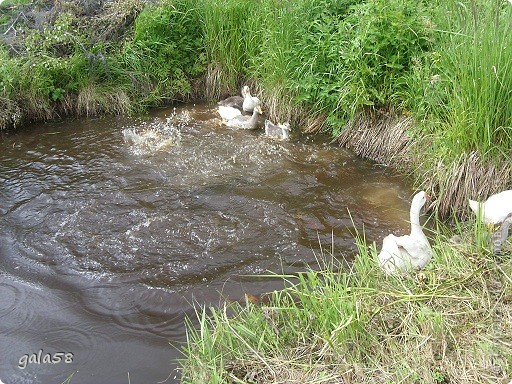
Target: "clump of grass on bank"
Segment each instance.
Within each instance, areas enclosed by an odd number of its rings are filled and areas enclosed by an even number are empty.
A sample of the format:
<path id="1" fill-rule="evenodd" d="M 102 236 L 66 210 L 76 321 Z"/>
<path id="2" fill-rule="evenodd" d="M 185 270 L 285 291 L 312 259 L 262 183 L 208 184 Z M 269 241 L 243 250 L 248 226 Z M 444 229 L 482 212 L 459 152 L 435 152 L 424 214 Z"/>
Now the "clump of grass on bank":
<path id="1" fill-rule="evenodd" d="M 198 28 L 199 21 L 198 14 L 194 7 L 195 2 L 190 0 L 165 0 L 156 5 L 147 5 L 137 18 L 134 25 L 133 38 L 125 44 L 121 52 L 117 57 L 117 75 L 129 82 L 136 82 L 136 87 L 131 87 L 140 98 L 139 102 L 143 107 L 156 106 L 175 100 L 185 100 L 193 93 L 191 80 L 202 72 L 200 57 L 203 44 L 202 37 Z"/>
<path id="2" fill-rule="evenodd" d="M 415 173 L 416 183 L 438 197 L 439 205 L 435 208 L 441 217 L 455 213 L 464 217 L 468 211 L 467 198 L 482 200 L 492 194 L 512 187 L 512 166 L 510 160 L 512 141 L 512 74 L 509 63 L 512 59 L 510 24 L 512 17 L 512 5 L 507 1 L 474 1 L 466 2 L 441 2 L 436 10 L 440 13 L 435 17 L 437 25 L 437 41 L 430 56 L 431 60 L 428 67 L 423 69 L 428 81 L 423 81 L 424 87 L 418 95 L 424 95 L 430 112 L 419 117 L 418 125 L 430 138 L 431 146 L 426 150 L 417 151 L 413 161 L 419 171 Z"/>
<path id="3" fill-rule="evenodd" d="M 195 9 L 196 1 L 178 0 L 164 0 L 155 5 L 139 0 L 122 1 L 118 0 L 104 4 L 102 9 L 89 12 L 86 8 L 88 2 L 79 4 L 69 1 L 56 3 L 47 9 L 34 4 L 9 8 L 12 13 L 11 23 L 5 23 L 5 32 L 0 43 L 0 104 L 6 108 L 0 112 L 1 127 L 16 126 L 24 122 L 49 119 L 64 114 L 95 115 L 103 113 L 126 114 L 145 110 L 151 106 L 161 105 L 176 100 L 186 100 L 197 94 L 193 87 L 193 83 L 203 70 L 202 55 L 202 38 L 198 25 L 198 14 Z M 43 26 L 37 26 L 37 20 L 44 20 Z M 104 19 L 108 15 L 108 24 Z"/>
<path id="4" fill-rule="evenodd" d="M 229 94 L 239 94 L 242 80 L 247 76 L 246 70 L 248 55 L 248 49 L 252 45 L 248 38 L 247 23 L 257 6 L 254 1 L 235 1 L 231 0 L 211 1 L 198 1 L 200 16 L 200 24 L 204 38 L 205 56 L 207 64 L 206 75 L 205 96 L 209 99 L 218 99 Z"/>
<path id="5" fill-rule="evenodd" d="M 438 126 L 443 133 L 443 143 L 447 151 L 457 154 L 466 151 L 477 150 L 483 158 L 498 157 L 503 150 L 505 155 L 510 156 L 507 149 L 512 148 L 512 71 L 509 64 L 512 59 L 512 52 L 509 48 L 512 43 L 512 34 L 510 30 L 510 21 L 512 17 L 512 4 L 506 2 L 474 1 L 465 4 L 446 2 L 440 7 L 440 11 L 444 11 L 445 18 L 442 27 L 446 29 L 440 32 L 440 48 L 444 48 L 439 59 L 440 74 L 448 87 L 448 97 L 443 124 Z"/>
<path id="6" fill-rule="evenodd" d="M 315 109 L 324 111 L 334 135 L 338 134 L 346 123 L 355 117 L 358 112 L 367 107 L 378 109 L 389 106 L 392 96 L 398 94 L 400 79 L 413 68 L 413 58 L 420 56 L 430 48 L 430 29 L 428 24 L 429 16 L 427 10 L 420 2 L 408 1 L 346 1 L 336 7 L 331 7 L 329 1 L 312 1 L 312 14 L 305 19 L 300 39 L 296 40 L 295 52 L 298 58 L 297 69 L 293 75 L 295 85 L 299 91 L 299 99 L 311 105 Z"/>
<path id="7" fill-rule="evenodd" d="M 184 383 L 273 383 L 277 382 L 296 383 L 483 383 L 508 382 L 512 376 L 512 291 L 511 286 L 512 260 L 493 260 L 485 248 L 473 242 L 456 243 L 440 234 L 435 240 L 433 261 L 420 273 L 398 276 L 385 276 L 376 266 L 374 249 L 359 241 L 359 253 L 351 270 L 326 265 L 325 270 L 281 277 L 293 285 L 283 291 L 273 293 L 268 303 L 255 305 L 248 302 L 244 305 L 230 304 L 223 308 L 199 311 L 199 326 L 196 330 L 190 323 L 186 357 L 182 362 Z M 461 234 L 465 241 L 474 234 L 469 230 L 468 234 Z"/>

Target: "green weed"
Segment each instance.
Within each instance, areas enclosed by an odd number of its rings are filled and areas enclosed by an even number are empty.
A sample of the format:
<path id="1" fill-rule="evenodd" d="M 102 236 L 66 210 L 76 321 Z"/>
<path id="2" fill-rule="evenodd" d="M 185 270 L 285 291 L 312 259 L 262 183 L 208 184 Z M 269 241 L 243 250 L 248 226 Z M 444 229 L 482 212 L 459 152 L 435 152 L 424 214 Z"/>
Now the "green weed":
<path id="1" fill-rule="evenodd" d="M 139 103 L 145 106 L 155 105 L 181 98 L 186 99 L 192 92 L 190 80 L 197 76 L 202 70 L 200 59 L 202 40 L 198 27 L 198 15 L 191 1 L 182 0 L 180 1 L 165 1 L 157 5 L 148 5 L 140 14 L 136 20 L 132 40 L 127 42 L 117 57 L 116 70 L 116 75 L 124 78 L 124 82 L 131 82 L 135 91 L 140 98 Z"/>
<path id="2" fill-rule="evenodd" d="M 508 48 L 512 43 L 512 35 L 509 28 L 512 11 L 512 6 L 506 2 L 482 1 L 473 0 L 462 2 L 440 2 L 433 8 L 434 18 L 435 41 L 430 52 L 418 59 L 415 68 L 415 79 L 407 82 L 409 101 L 409 108 L 416 112 L 419 119 L 436 135 L 438 151 L 450 161 L 463 153 L 468 153 L 475 150 L 485 159 L 502 157 L 512 143 L 512 107 L 510 101 L 512 97 L 512 75 L 508 64 L 512 58 L 512 54 Z"/>

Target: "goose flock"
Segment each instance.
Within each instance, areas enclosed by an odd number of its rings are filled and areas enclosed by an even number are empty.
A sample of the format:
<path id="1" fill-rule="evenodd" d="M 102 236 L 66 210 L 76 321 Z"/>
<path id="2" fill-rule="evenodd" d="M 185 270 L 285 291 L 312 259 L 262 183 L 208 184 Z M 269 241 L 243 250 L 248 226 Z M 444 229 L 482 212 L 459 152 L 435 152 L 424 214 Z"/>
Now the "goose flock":
<path id="1" fill-rule="evenodd" d="M 260 116 L 263 112 L 259 98 L 251 95 L 249 86 L 245 85 L 241 91 L 241 96 L 235 95 L 222 100 L 217 103 L 217 110 L 223 124 L 231 128 L 246 130 L 256 130 L 260 125 Z M 280 140 L 289 140 L 290 125 L 288 122 L 281 124 L 275 124 L 266 118 L 264 125 L 265 129 L 265 135 L 272 138 Z"/>

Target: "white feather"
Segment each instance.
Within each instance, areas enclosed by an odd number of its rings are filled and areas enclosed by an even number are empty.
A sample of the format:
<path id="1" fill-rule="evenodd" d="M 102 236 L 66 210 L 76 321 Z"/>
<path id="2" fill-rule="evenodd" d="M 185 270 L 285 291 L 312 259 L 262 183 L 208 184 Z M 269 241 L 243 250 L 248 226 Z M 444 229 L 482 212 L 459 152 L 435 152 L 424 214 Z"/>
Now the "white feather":
<path id="1" fill-rule="evenodd" d="M 223 106 L 219 106 L 218 108 L 218 112 L 222 119 L 227 121 L 232 119 L 243 114 L 242 113 L 239 109 L 233 107 Z"/>

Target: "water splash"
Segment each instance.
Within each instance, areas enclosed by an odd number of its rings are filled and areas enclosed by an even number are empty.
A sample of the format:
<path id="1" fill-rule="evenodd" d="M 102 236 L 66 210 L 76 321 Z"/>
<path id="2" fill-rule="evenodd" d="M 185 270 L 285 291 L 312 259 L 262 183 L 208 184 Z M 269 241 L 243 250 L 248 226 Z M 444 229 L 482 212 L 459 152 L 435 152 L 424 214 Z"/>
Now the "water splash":
<path id="1" fill-rule="evenodd" d="M 183 111 L 177 114 L 175 109 L 172 114 L 164 120 L 160 119 L 147 123 L 140 127 L 127 128 L 122 131 L 125 143 L 129 145 L 132 152 L 137 155 L 150 155 L 157 152 L 167 150 L 180 144 L 182 135 L 181 130 L 188 125 L 192 119 L 187 111 Z"/>

